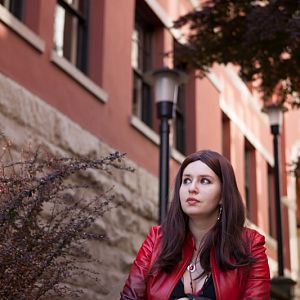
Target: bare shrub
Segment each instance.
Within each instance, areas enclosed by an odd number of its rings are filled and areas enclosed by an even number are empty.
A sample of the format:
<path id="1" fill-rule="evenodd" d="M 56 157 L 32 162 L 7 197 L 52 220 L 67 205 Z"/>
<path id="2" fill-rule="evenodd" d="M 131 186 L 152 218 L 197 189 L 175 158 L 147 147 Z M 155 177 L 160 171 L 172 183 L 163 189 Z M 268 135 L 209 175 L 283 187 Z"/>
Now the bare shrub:
<path id="1" fill-rule="evenodd" d="M 104 238 L 90 231 L 91 225 L 108 210 L 117 205 L 112 199 L 113 197 L 111 189 L 103 188 L 101 194 L 97 194 L 97 190 L 90 186 L 72 183 L 72 178 L 77 175 L 90 169 L 106 171 L 110 177 L 113 173 L 112 169 L 121 169 L 125 171 L 133 171 L 124 164 L 124 155 L 117 152 L 100 159 L 58 157 L 50 154 L 44 149 L 40 148 L 35 151 L 22 151 L 22 158 L 18 161 L 13 160 L 10 154 L 10 144 L 6 141 L 0 159 L 0 289 L 0 299 L 6 300 L 13 299 L 44 299 L 59 296 L 77 296 L 81 291 L 66 284 L 72 277 L 89 276 L 95 280 L 99 280 L 99 273 L 86 266 L 89 261 L 93 260 L 85 247 L 85 241 L 89 239 L 96 239 L 100 240 Z M 83 189 L 88 192 L 79 197 L 77 191 Z"/>

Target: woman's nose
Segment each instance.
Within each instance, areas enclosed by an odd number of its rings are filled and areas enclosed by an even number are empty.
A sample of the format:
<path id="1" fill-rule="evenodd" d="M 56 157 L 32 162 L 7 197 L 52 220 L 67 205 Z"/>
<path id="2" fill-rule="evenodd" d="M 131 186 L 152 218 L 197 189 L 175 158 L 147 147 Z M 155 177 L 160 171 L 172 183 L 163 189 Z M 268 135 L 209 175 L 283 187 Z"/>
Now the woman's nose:
<path id="1" fill-rule="evenodd" d="M 194 179 L 194 182 L 193 180 L 189 186 L 189 191 L 190 193 L 194 193 L 198 192 L 198 189 L 196 181 Z"/>

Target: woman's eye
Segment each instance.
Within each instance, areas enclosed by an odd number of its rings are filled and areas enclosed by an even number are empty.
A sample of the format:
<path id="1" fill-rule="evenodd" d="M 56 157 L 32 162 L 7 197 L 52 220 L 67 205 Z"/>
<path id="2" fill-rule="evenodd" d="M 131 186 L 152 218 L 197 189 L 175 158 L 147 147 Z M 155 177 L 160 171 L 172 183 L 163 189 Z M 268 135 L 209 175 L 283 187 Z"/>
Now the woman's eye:
<path id="1" fill-rule="evenodd" d="M 184 184 L 187 184 L 191 182 L 190 178 L 184 178 L 183 181 Z"/>
<path id="2" fill-rule="evenodd" d="M 201 178 L 201 183 L 204 184 L 210 184 L 211 182 L 209 179 L 205 178 Z"/>

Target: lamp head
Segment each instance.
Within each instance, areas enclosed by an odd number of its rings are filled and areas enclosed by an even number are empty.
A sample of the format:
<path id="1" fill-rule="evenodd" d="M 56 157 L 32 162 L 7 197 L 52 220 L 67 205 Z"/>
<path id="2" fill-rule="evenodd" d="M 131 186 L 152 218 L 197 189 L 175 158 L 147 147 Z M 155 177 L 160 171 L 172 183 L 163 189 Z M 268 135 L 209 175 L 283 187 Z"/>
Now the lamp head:
<path id="1" fill-rule="evenodd" d="M 187 75 L 184 73 L 176 69 L 172 69 L 165 67 L 164 68 L 152 71 L 145 74 L 145 80 L 154 86 L 155 94 L 155 99 L 156 103 L 167 102 L 176 103 L 177 99 L 177 92 L 179 85 L 187 81 Z"/>
<path id="2" fill-rule="evenodd" d="M 268 115 L 271 128 L 275 126 L 278 127 L 278 131 L 280 132 L 280 129 L 282 125 L 283 117 L 283 113 L 287 111 L 287 108 L 285 107 L 281 104 L 272 104 L 270 105 L 265 106 L 262 108 L 262 112 L 266 113 Z"/>

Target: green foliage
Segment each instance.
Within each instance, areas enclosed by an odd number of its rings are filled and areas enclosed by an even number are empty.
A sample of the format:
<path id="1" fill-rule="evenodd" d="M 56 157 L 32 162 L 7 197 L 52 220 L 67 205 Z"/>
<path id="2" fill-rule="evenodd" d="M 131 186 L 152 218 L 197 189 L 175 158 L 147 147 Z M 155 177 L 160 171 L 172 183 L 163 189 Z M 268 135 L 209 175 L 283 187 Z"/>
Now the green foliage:
<path id="1" fill-rule="evenodd" d="M 237 1 L 221 0 L 207 0 L 200 10 L 194 11 L 182 17 L 175 22 L 175 27 L 179 28 L 185 26 L 190 28 L 187 38 L 188 42 L 182 49 L 180 58 L 191 66 L 201 70 L 205 73 L 214 63 L 225 64 L 231 63 L 240 66 L 240 76 L 247 81 L 260 79 L 260 88 L 265 101 L 281 86 L 279 97 L 282 102 L 291 100 L 288 95 L 299 93 L 300 87 L 300 0 L 267 0 L 255 1 L 241 0 Z M 293 98 L 292 104 L 299 106 L 299 98 Z"/>
<path id="2" fill-rule="evenodd" d="M 108 172 L 113 168 L 127 170 L 132 170 L 125 166 L 123 161 L 124 155 L 117 152 L 101 159 L 75 158 L 58 157 L 50 155 L 47 151 L 40 149 L 32 153 L 23 153 L 23 158 L 19 161 L 11 161 L 11 156 L 7 156 L 10 152 L 10 146 L 6 143 L 0 164 L 0 300 L 47 299 L 56 296 L 77 295 L 79 291 L 65 284 L 75 276 L 88 276 L 95 280 L 99 280 L 99 274 L 84 266 L 88 262 L 95 261 L 89 254 L 85 246 L 85 241 L 89 239 L 103 239 L 103 237 L 91 232 L 90 228 L 96 219 L 101 217 L 108 210 L 116 205 L 109 190 L 105 191 L 103 187 L 100 194 L 96 187 L 74 184 L 74 175 L 78 175 L 90 169 Z M 84 189 L 85 197 L 77 197 L 78 191 Z"/>

